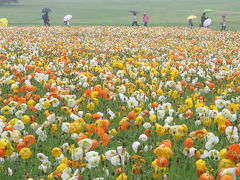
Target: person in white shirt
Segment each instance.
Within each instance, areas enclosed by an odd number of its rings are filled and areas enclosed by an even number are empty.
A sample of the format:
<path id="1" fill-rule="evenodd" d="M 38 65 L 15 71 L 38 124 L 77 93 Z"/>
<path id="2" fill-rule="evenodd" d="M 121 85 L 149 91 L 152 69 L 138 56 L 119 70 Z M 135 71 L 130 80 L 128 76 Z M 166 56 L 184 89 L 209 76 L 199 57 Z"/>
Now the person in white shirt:
<path id="1" fill-rule="evenodd" d="M 139 26 L 137 20 L 138 22 L 137 17 L 137 16 L 136 12 L 133 12 L 133 21 L 132 26 L 137 25 L 135 26 Z"/>

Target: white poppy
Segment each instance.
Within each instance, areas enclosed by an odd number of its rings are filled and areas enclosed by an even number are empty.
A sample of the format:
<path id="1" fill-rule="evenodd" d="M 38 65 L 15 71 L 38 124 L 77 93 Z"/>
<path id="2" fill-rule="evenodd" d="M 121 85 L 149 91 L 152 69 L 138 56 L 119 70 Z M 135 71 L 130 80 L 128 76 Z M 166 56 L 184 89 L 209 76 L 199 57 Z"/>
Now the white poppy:
<path id="1" fill-rule="evenodd" d="M 224 100 L 220 99 L 219 99 L 215 101 L 215 105 L 218 106 L 216 107 L 220 109 L 224 107 L 226 103 Z"/>
<path id="2" fill-rule="evenodd" d="M 73 108 L 76 104 L 76 100 L 74 99 L 69 99 L 67 103 L 68 103 L 67 106 Z"/>
<path id="3" fill-rule="evenodd" d="M 192 148 L 194 147 L 190 148 L 184 148 L 183 153 L 185 156 L 189 157 L 189 158 L 194 156 L 196 152 L 196 148 Z"/>
<path id="4" fill-rule="evenodd" d="M 135 153 L 137 153 L 139 145 L 140 145 L 140 142 L 137 141 L 133 142 L 132 147 L 132 148 Z"/>
<path id="5" fill-rule="evenodd" d="M 92 157 L 87 160 L 88 162 L 87 166 L 89 167 L 87 168 L 93 168 L 97 167 L 100 161 L 100 157 L 99 156 L 96 156 Z"/>
<path id="6" fill-rule="evenodd" d="M 38 103 L 35 105 L 35 108 L 39 111 L 41 111 L 43 108 L 42 104 Z"/>
<path id="7" fill-rule="evenodd" d="M 219 141 L 219 138 L 217 136 L 213 136 L 215 137 L 212 137 L 206 142 L 205 147 L 208 151 L 209 150 L 213 148 Z"/>
<path id="8" fill-rule="evenodd" d="M 147 122 L 143 124 L 144 129 L 150 129 L 151 127 L 151 123 Z"/>
<path id="9" fill-rule="evenodd" d="M 68 150 L 69 148 L 70 147 L 68 143 L 64 143 L 61 147 L 61 148 L 65 154 Z"/>
<path id="10" fill-rule="evenodd" d="M 220 160 L 220 155 L 219 151 L 218 151 L 214 149 L 212 150 L 210 150 L 209 153 L 209 158 L 216 161 L 216 160 Z"/>
<path id="11" fill-rule="evenodd" d="M 49 101 L 51 102 L 53 107 L 57 107 L 60 103 L 60 102 L 57 98 L 53 98 Z"/>
<path id="12" fill-rule="evenodd" d="M 67 122 L 63 122 L 65 123 L 62 123 L 61 130 L 66 133 L 69 133 L 70 125 L 71 124 Z"/>
<path id="13" fill-rule="evenodd" d="M 117 166 L 121 165 L 121 160 L 119 155 L 116 155 L 112 157 L 111 160 L 112 165 Z"/>
<path id="14" fill-rule="evenodd" d="M 13 127 L 14 127 L 14 129 L 21 131 L 25 128 L 25 127 L 24 123 L 20 120 L 16 121 L 16 122 Z"/>
<path id="15" fill-rule="evenodd" d="M 99 155 L 99 153 L 94 151 L 89 151 L 91 152 L 88 152 L 84 155 L 87 157 L 85 157 L 87 161 L 91 158 L 94 157 L 98 157 Z"/>
<path id="16" fill-rule="evenodd" d="M 48 160 L 48 157 L 42 153 L 37 153 L 37 157 L 39 161 L 43 162 Z"/>
<path id="17" fill-rule="evenodd" d="M 115 150 L 110 150 L 106 152 L 105 153 L 106 159 L 110 161 L 113 156 L 117 155 L 117 151 Z"/>
<path id="18" fill-rule="evenodd" d="M 83 157 L 83 150 L 80 148 L 76 148 L 74 149 L 73 150 L 71 155 L 72 159 L 73 160 L 81 160 Z"/>
<path id="19" fill-rule="evenodd" d="M 89 139 L 85 138 L 87 139 L 83 139 L 78 142 L 78 145 L 79 147 L 88 151 L 92 146 L 92 141 L 93 140 Z"/>
<path id="20" fill-rule="evenodd" d="M 48 120 L 49 124 L 51 124 L 56 120 L 55 113 L 52 114 L 47 117 L 47 122 Z"/>
<path id="21" fill-rule="evenodd" d="M 146 142 L 148 139 L 147 135 L 143 134 L 142 133 L 139 137 L 139 141 L 140 140 L 144 142 Z"/>

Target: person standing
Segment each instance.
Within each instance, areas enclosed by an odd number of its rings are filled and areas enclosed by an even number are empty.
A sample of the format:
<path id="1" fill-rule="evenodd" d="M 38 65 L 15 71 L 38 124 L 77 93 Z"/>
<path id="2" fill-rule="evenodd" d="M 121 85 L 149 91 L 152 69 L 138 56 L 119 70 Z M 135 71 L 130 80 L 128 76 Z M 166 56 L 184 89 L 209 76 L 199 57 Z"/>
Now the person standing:
<path id="1" fill-rule="evenodd" d="M 209 19 L 206 17 L 206 13 L 203 13 L 202 17 L 201 18 L 201 22 L 200 27 L 204 27 L 204 25 L 203 25 L 206 19 Z"/>
<path id="2" fill-rule="evenodd" d="M 133 21 L 132 26 L 137 25 L 135 26 L 139 26 L 137 20 L 138 22 L 137 17 L 137 13 L 135 12 L 133 12 Z"/>
<path id="3" fill-rule="evenodd" d="M 43 22 L 44 20 L 44 25 L 46 26 L 50 26 L 49 20 L 48 11 L 47 13 L 46 11 L 44 15 L 42 15 Z"/>
<path id="4" fill-rule="evenodd" d="M 221 25 L 221 31 L 225 31 L 226 29 L 226 16 L 222 16 L 222 19 L 220 23 Z"/>
<path id="5" fill-rule="evenodd" d="M 147 26 L 149 21 L 149 16 L 145 13 L 144 12 L 143 20 L 144 26 Z"/>
<path id="6" fill-rule="evenodd" d="M 193 21 L 194 20 L 190 19 L 188 21 L 189 28 L 191 28 L 192 30 L 193 26 Z"/>

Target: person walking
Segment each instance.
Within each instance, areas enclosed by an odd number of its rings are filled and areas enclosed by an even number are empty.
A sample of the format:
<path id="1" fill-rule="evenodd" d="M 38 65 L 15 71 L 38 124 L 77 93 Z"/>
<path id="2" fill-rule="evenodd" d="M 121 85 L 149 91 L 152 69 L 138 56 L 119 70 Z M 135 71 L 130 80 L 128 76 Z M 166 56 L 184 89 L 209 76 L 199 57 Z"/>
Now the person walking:
<path id="1" fill-rule="evenodd" d="M 47 13 L 46 11 L 44 15 L 42 15 L 43 22 L 44 20 L 44 25 L 46 26 L 50 26 L 49 20 L 48 11 Z"/>
<path id="2" fill-rule="evenodd" d="M 143 20 L 144 26 L 147 26 L 149 22 L 149 17 L 146 12 L 145 14 L 144 12 Z"/>
<path id="3" fill-rule="evenodd" d="M 133 21 L 132 26 L 137 25 L 135 26 L 139 26 L 137 20 L 138 22 L 137 17 L 137 13 L 135 12 L 133 12 Z"/>
<path id="4" fill-rule="evenodd" d="M 226 29 L 226 16 L 222 16 L 222 19 L 220 23 L 221 25 L 221 31 L 225 31 Z"/>
<path id="5" fill-rule="evenodd" d="M 200 27 L 204 27 L 204 25 L 203 25 L 206 19 L 209 19 L 206 17 L 206 13 L 203 13 L 202 17 L 201 18 L 201 22 Z"/>

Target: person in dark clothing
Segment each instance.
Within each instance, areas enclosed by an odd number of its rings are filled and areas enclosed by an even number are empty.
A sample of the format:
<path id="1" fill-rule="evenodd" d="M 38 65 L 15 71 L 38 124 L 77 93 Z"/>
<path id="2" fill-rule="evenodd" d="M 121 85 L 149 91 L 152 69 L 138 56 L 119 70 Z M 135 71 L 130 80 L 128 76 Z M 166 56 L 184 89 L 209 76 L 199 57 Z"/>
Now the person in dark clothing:
<path id="1" fill-rule="evenodd" d="M 206 17 L 206 13 L 203 13 L 202 17 L 201 18 L 201 22 L 200 27 L 204 27 L 204 25 L 203 25 L 206 19 L 209 19 Z"/>
<path id="2" fill-rule="evenodd" d="M 190 18 L 188 22 L 189 28 L 191 28 L 192 30 L 193 26 L 193 20 L 191 19 Z"/>
<path id="3" fill-rule="evenodd" d="M 42 14 L 42 18 L 44 22 L 45 27 L 46 26 L 50 26 L 49 21 L 49 17 L 47 11 L 43 16 Z"/>

